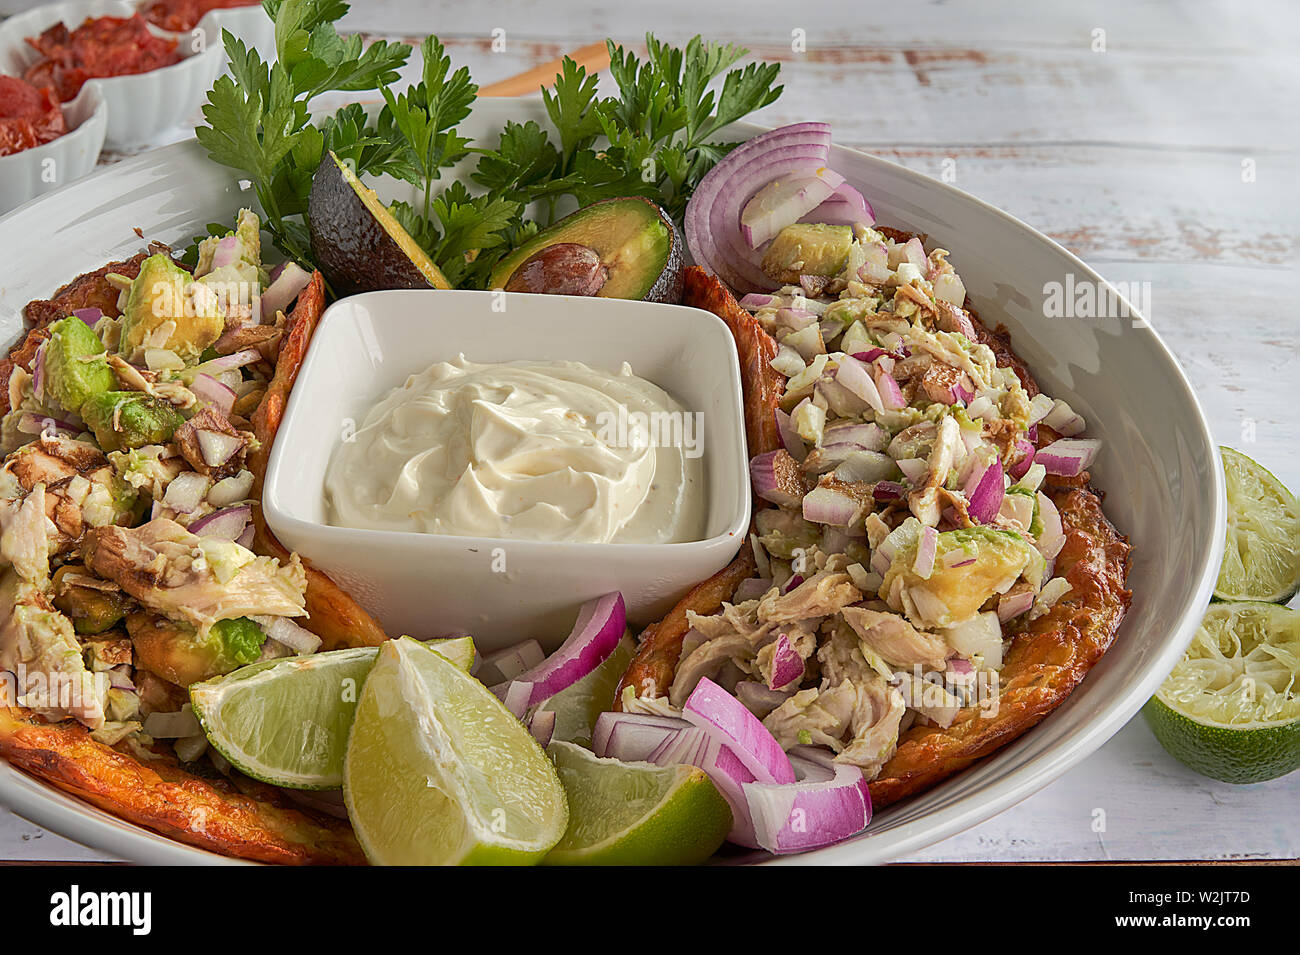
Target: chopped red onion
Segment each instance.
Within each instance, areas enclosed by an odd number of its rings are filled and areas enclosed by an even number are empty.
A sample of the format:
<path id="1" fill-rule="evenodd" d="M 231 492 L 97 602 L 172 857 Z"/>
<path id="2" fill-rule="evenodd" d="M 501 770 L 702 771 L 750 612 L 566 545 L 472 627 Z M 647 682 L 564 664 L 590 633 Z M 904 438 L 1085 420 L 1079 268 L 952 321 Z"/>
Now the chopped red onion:
<path id="1" fill-rule="evenodd" d="M 755 456 L 750 463 L 750 473 L 755 494 L 763 499 L 779 505 L 793 507 L 798 506 L 802 497 L 802 489 L 799 476 L 795 473 L 797 465 L 786 451 L 775 451 Z"/>
<path id="2" fill-rule="evenodd" d="M 972 488 L 970 483 L 967 484 L 968 512 L 972 519 L 983 524 L 991 523 L 1000 509 L 1005 490 L 1003 470 L 1000 460 L 995 459 L 993 463 L 983 471 Z"/>
<path id="3" fill-rule="evenodd" d="M 274 320 L 277 311 L 285 311 L 299 294 L 311 282 L 312 274 L 304 269 L 295 262 L 287 262 L 269 287 L 262 292 L 260 306 L 264 321 L 267 317 Z"/>
<path id="4" fill-rule="evenodd" d="M 230 461 L 243 446 L 245 440 L 240 436 L 207 429 L 199 429 L 196 433 L 201 455 L 205 463 L 210 467 L 220 467 Z"/>
<path id="5" fill-rule="evenodd" d="M 190 389 L 200 401 L 209 403 L 224 416 L 228 417 L 231 413 L 237 396 L 234 390 L 214 377 L 205 373 L 198 374 L 189 386 Z"/>
<path id="6" fill-rule="evenodd" d="M 193 522 L 188 529 L 197 536 L 218 538 L 237 542 L 253 518 L 251 507 L 244 505 L 217 510 Z"/>
<path id="7" fill-rule="evenodd" d="M 1035 456 L 1035 461 L 1043 466 L 1048 473 L 1064 476 L 1076 476 L 1091 465 L 1101 445 L 1100 439 L 1062 438 L 1038 450 Z"/>
<path id="8" fill-rule="evenodd" d="M 858 511 L 860 505 L 854 498 L 839 490 L 825 486 L 819 486 L 804 496 L 802 502 L 802 513 L 805 520 L 815 523 L 837 526 L 845 526 L 852 522 Z"/>
<path id="9" fill-rule="evenodd" d="M 937 550 L 938 538 L 938 532 L 935 527 L 925 526 L 922 530 L 918 543 L 913 565 L 913 570 L 921 579 L 929 579 L 933 572 Z"/>
<path id="10" fill-rule="evenodd" d="M 866 402 L 877 412 L 883 412 L 886 406 L 881 394 L 866 365 L 852 356 L 846 355 L 839 361 L 835 381 Z"/>
<path id="11" fill-rule="evenodd" d="M 901 410 L 907 406 L 906 400 L 894 377 L 882 368 L 877 370 L 874 380 L 885 409 L 894 411 Z"/>
<path id="12" fill-rule="evenodd" d="M 770 688 L 774 690 L 781 690 L 797 683 L 804 676 L 805 666 L 803 658 L 795 651 L 787 635 L 783 633 L 778 636 L 772 660 Z"/>

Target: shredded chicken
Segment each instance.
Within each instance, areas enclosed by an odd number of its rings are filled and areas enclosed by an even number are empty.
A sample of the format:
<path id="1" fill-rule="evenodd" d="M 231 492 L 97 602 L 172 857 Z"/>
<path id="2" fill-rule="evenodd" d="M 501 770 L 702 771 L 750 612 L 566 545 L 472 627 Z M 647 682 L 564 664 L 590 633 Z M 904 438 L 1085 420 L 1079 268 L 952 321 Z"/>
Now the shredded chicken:
<path id="1" fill-rule="evenodd" d="M 784 623 L 828 616 L 862 599 L 862 593 L 852 583 L 847 573 L 822 571 L 810 577 L 784 595 L 770 591 L 758 602 L 757 617 L 762 623 Z"/>
<path id="2" fill-rule="evenodd" d="M 948 652 L 948 646 L 940 636 L 919 630 L 901 616 L 860 607 L 847 607 L 842 612 L 842 616 L 864 642 L 869 647 L 891 666 L 905 668 L 919 664 L 927 668 L 943 670 Z"/>
<path id="3" fill-rule="evenodd" d="M 927 474 L 924 485 L 908 494 L 909 509 L 922 523 L 932 527 L 938 524 L 941 514 L 939 491 L 946 481 L 949 471 L 953 466 L 958 448 L 961 444 L 960 427 L 956 419 L 951 416 L 941 418 L 935 443 L 927 461 Z"/>
<path id="4" fill-rule="evenodd" d="M 728 664 L 735 665 L 745 673 L 751 668 L 756 651 L 752 643 L 742 634 L 733 632 L 707 641 L 697 646 L 679 662 L 669 694 L 671 705 L 678 707 L 683 705 L 701 679 L 717 677 Z"/>
<path id="5" fill-rule="evenodd" d="M 0 670 L 15 674 L 18 702 L 52 721 L 74 716 L 92 730 L 102 726 L 105 720 L 103 696 L 107 689 L 106 679 L 98 680 L 86 671 L 81 650 L 69 620 L 56 610 L 39 588 L 20 579 L 11 569 L 0 581 Z"/>
<path id="6" fill-rule="evenodd" d="M 90 444 L 59 436 L 45 435 L 9 455 L 0 473 L 10 475 L 22 490 L 31 493 L 39 484 L 44 486 L 44 509 L 56 532 L 50 543 L 50 557 L 57 556 L 73 550 L 79 544 L 87 527 L 119 522 L 131 517 L 129 492 L 123 497 L 114 471 L 107 458 L 98 448 Z M 119 486 L 119 493 L 114 493 L 114 486 Z"/>
<path id="7" fill-rule="evenodd" d="M 833 687 L 811 688 L 798 691 L 764 718 L 763 723 L 785 750 L 799 744 L 826 745 L 838 752 L 844 748 L 842 739 L 849 727 L 857 700 L 857 692 L 851 682 L 845 681 Z"/>
<path id="8" fill-rule="evenodd" d="M 306 574 L 296 554 L 284 566 L 271 557 L 258 557 L 233 542 L 198 537 L 173 521 L 161 517 L 136 528 L 104 527 L 87 533 L 84 549 L 86 567 L 100 576 L 117 582 L 124 590 L 147 607 L 172 618 L 186 620 L 204 633 L 217 620 L 257 615 L 294 617 L 304 615 Z"/>
<path id="9" fill-rule="evenodd" d="M 902 719 L 907 709 L 903 696 L 897 688 L 878 676 L 872 681 L 853 684 L 857 693 L 850 729 L 853 736 L 834 761 L 859 766 L 868 780 L 874 778 L 896 749 Z"/>
<path id="10" fill-rule="evenodd" d="M 39 587 L 44 587 L 49 581 L 50 533 L 51 528 L 46 515 L 45 485 L 38 483 L 21 501 L 11 500 L 0 502 L 0 568 L 8 564 L 20 578 Z"/>
<path id="11" fill-rule="evenodd" d="M 119 355 L 109 355 L 107 362 L 123 389 L 143 393 L 167 402 L 183 410 L 193 407 L 197 402 L 197 397 L 191 390 L 178 381 L 158 381 L 155 373 L 137 367 L 129 363 Z"/>

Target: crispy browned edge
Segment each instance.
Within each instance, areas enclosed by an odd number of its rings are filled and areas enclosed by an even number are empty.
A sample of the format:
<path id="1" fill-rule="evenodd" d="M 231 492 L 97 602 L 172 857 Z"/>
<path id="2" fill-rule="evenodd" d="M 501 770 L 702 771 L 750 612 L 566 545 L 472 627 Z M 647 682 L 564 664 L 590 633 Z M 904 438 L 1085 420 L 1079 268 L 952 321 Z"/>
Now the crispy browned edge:
<path id="1" fill-rule="evenodd" d="M 1131 594 L 1125 587 L 1129 566 L 1130 546 L 1103 515 L 1099 493 L 1087 486 L 1086 474 L 1082 480 L 1063 481 L 1046 489 L 1060 510 L 1067 540 L 1056 561 L 1056 573 L 1067 578 L 1073 590 L 1047 614 L 1018 628 L 999 676 L 1001 693 L 996 711 L 986 715 L 977 705 L 963 709 L 950 727 L 914 726 L 902 735 L 896 752 L 869 787 L 876 809 L 927 789 L 1012 741 L 1061 704 L 1108 649 L 1129 606 Z M 746 419 L 750 456 L 780 447 L 773 416 L 780 391 L 771 392 L 769 359 L 775 352 L 775 343 L 719 280 L 695 266 L 687 270 L 683 303 L 713 311 L 725 320 L 735 335 L 745 381 Z M 754 557 L 745 547 L 732 564 L 688 593 L 665 618 L 645 629 L 637 654 L 620 683 L 614 704 L 618 708 L 624 688 L 663 692 L 669 687 L 687 629 L 686 612 L 715 613 L 740 582 L 753 574 Z M 975 316 L 977 336 L 994 351 L 999 365 L 1012 367 L 1032 395 L 1039 391 L 1024 363 L 1013 353 L 1005 328 L 990 330 Z M 1039 446 L 1056 439 L 1050 430 L 1040 427 Z M 905 241 L 907 234 L 890 231 Z"/>
<path id="2" fill-rule="evenodd" d="M 291 391 L 325 307 L 324 278 L 317 271 L 300 296 L 292 314 L 289 330 L 282 343 L 274 374 L 265 396 L 254 413 L 251 422 L 260 447 L 250 457 L 250 467 L 255 476 L 254 498 L 260 501 L 267 460 Z M 320 637 L 326 650 L 355 646 L 378 646 L 387 637 L 374 618 L 328 576 L 304 559 L 308 580 L 306 603 L 309 616 L 303 625 Z M 260 504 L 254 508 L 255 537 L 254 548 L 256 552 L 286 560 L 290 555 L 266 525 Z"/>
<path id="3" fill-rule="evenodd" d="M 346 821 L 297 808 L 273 788 L 238 776 L 238 785 L 221 775 L 199 776 L 161 748 L 157 758 L 146 761 L 93 740 L 84 728 L 72 721 L 49 725 L 20 707 L 0 707 L 0 752 L 11 764 L 117 816 L 181 841 L 218 853 L 256 861 L 290 864 L 364 863 L 364 857 Z M 252 420 L 261 447 L 250 457 L 259 495 L 268 455 L 289 395 L 325 306 L 324 279 L 316 272 L 293 308 L 271 383 Z M 117 295 L 103 278 L 108 271 L 135 276 L 143 254 L 84 275 L 60 289 L 52 299 L 31 303 L 24 312 L 35 326 L 0 365 L 0 388 L 7 406 L 7 382 L 15 363 L 28 369 L 38 343 L 49 334 L 43 327 L 75 308 L 96 306 L 115 316 Z M 308 578 L 306 626 L 322 638 L 324 648 L 376 645 L 386 638 L 376 621 L 326 575 L 305 562 Z M 256 551 L 284 559 L 289 555 L 264 525 L 259 508 L 256 513 Z"/>

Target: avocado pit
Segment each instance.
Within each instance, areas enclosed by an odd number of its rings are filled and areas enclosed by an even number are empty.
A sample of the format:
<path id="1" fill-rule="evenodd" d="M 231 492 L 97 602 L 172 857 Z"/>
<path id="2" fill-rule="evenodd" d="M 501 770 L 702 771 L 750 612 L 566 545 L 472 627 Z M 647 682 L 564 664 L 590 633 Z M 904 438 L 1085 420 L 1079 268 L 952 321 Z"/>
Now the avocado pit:
<path id="1" fill-rule="evenodd" d="M 609 276 L 609 270 L 594 249 L 578 243 L 564 242 L 545 247 L 525 260 L 510 277 L 505 286 L 505 291 L 586 296 L 596 296 L 604 286 Z"/>

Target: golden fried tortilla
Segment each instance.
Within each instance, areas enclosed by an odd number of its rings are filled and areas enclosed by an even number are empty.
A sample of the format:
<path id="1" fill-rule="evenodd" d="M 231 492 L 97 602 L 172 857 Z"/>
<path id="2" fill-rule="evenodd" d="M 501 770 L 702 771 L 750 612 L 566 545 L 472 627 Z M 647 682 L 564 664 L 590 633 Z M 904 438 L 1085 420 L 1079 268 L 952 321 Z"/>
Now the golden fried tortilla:
<path id="1" fill-rule="evenodd" d="M 317 271 L 299 297 L 290 316 L 288 330 L 281 344 L 274 375 L 262 400 L 252 416 L 253 430 L 261 446 L 249 456 L 248 465 L 256 477 L 252 496 L 260 502 L 267 461 L 291 391 L 325 307 L 324 278 Z M 381 627 L 363 608 L 330 578 L 303 558 L 307 575 L 306 608 L 310 617 L 301 623 L 323 640 L 323 650 L 360 646 L 377 646 L 387 638 Z M 289 552 L 266 526 L 260 504 L 254 506 L 255 539 L 253 549 L 259 554 L 288 560 Z"/>
<path id="2" fill-rule="evenodd" d="M 1102 514 L 1100 496 L 1087 486 L 1087 473 L 1077 478 L 1054 478 L 1046 491 L 1058 507 L 1067 541 L 1056 561 L 1056 573 L 1067 578 L 1073 589 L 1046 614 L 1033 622 L 1019 621 L 999 678 L 1001 693 L 996 714 L 985 715 L 976 705 L 962 710 L 949 728 L 916 725 L 902 735 L 897 750 L 869 787 L 876 808 L 925 790 L 1021 735 L 1063 702 L 1112 643 L 1132 597 L 1125 587 L 1131 547 Z M 742 370 L 751 456 L 780 447 L 773 413 L 784 379 L 773 390 L 769 355 L 757 342 L 767 335 L 718 279 L 693 266 L 687 270 L 683 303 L 719 313 L 736 335 Z M 637 654 L 622 680 L 614 704 L 619 709 L 624 688 L 631 685 L 639 695 L 670 686 L 687 629 L 687 610 L 706 616 L 718 611 L 741 581 L 753 575 L 753 558 L 747 547 L 728 568 L 694 588 L 664 619 L 646 629 Z M 992 332 L 973 316 L 977 337 L 994 351 L 999 365 L 1014 368 L 1031 395 L 1039 391 L 1026 367 L 1011 349 L 1009 334 L 1000 326 Z M 1040 447 L 1057 437 L 1040 424 L 1038 443 Z M 911 235 L 888 229 L 897 241 L 906 241 Z M 761 427 L 773 420 L 772 435 Z"/>
<path id="3" fill-rule="evenodd" d="M 256 861 L 292 864 L 364 863 L 364 858 L 346 822 L 297 808 L 278 790 L 243 777 L 200 776 L 162 749 L 156 759 L 144 760 L 98 742 L 75 720 L 49 725 L 20 707 L 0 707 L 0 755 L 17 767 L 126 820 L 210 851 Z M 262 447 L 249 459 L 259 496 L 267 458 L 287 400 L 325 305 L 324 283 L 318 272 L 297 300 L 266 396 L 253 415 L 253 426 Z M 14 364 L 28 368 L 37 346 L 49 335 L 43 326 L 74 308 L 96 306 L 115 316 L 116 293 L 104 278 L 108 271 L 137 275 L 142 255 L 82 276 L 60 290 L 52 300 L 31 303 L 27 316 L 39 323 L 0 365 L 0 378 L 6 384 Z M 308 577 L 307 608 L 312 617 L 303 623 L 322 638 L 324 649 L 378 644 L 386 638 L 376 622 L 327 576 L 304 561 Z M 259 507 L 255 509 L 257 533 L 255 551 L 287 560 L 289 554 L 264 525 Z"/>
<path id="4" fill-rule="evenodd" d="M 366 861 L 347 822 L 294 807 L 276 789 L 239 776 L 239 789 L 232 780 L 215 774 L 204 779 L 179 764 L 173 755 L 160 754 L 154 759 L 142 760 L 95 741 L 79 723 L 44 724 L 20 708 L 0 707 L 0 754 L 13 765 L 116 816 L 186 843 L 209 851 L 255 861 L 285 864 L 352 864 Z"/>

